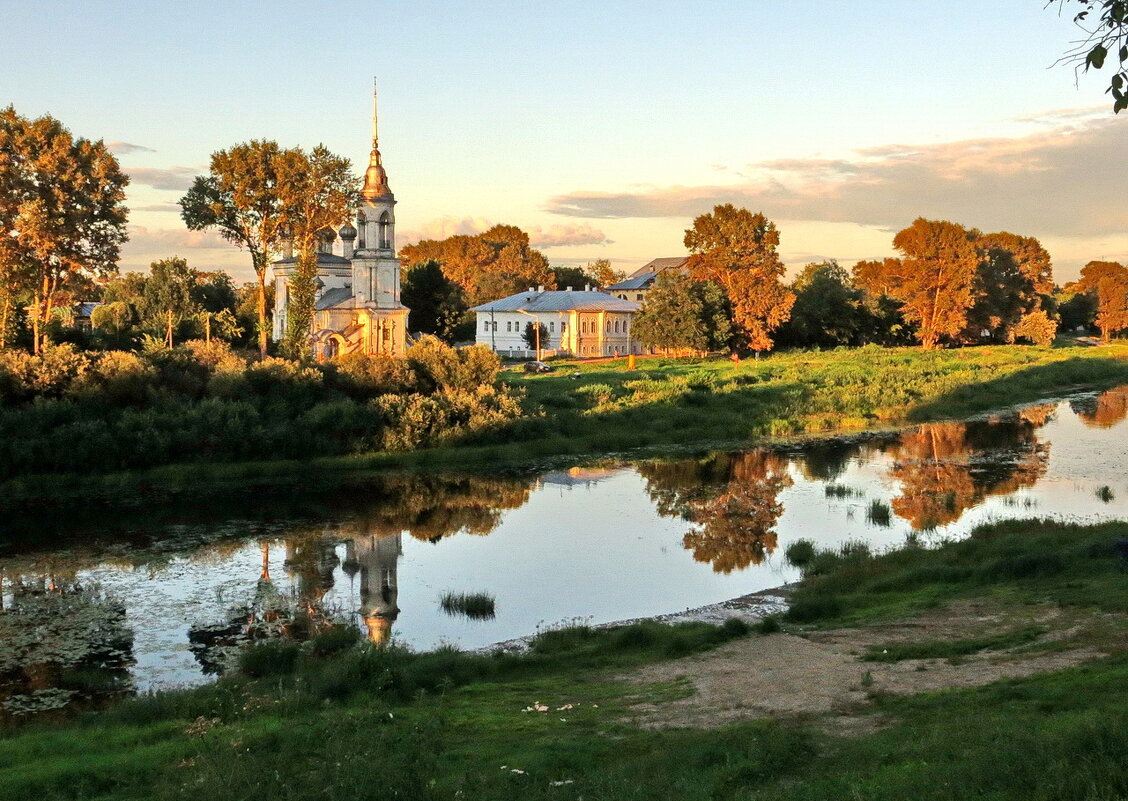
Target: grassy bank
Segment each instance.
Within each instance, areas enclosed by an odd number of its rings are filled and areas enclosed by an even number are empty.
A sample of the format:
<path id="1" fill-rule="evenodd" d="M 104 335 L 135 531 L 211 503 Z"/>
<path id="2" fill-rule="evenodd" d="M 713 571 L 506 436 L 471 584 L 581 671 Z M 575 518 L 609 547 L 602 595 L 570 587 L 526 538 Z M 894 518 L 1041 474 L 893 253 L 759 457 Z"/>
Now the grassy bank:
<path id="1" fill-rule="evenodd" d="M 243 666 L 260 678 L 233 678 L 203 689 L 154 695 L 69 723 L 0 733 L 0 793 L 5 799 L 205 797 L 215 799 L 297 798 L 528 799 L 968 799 L 1114 799 L 1128 795 L 1128 697 L 1118 689 L 1128 680 L 1128 660 L 1123 649 L 1128 594 L 1112 542 L 1128 535 L 1125 523 L 1084 528 L 1052 524 L 1009 523 L 978 530 L 971 539 L 932 551 L 914 548 L 877 557 L 859 551 L 821 556 L 796 594 L 797 604 L 836 597 L 816 619 L 819 626 L 888 620 L 975 597 L 1002 611 L 1055 605 L 1089 622 L 1069 632 L 1073 647 L 1090 645 L 1113 653 L 1089 664 L 970 689 L 901 697 L 876 693 L 854 715 L 874 721 L 860 736 L 829 735 L 816 720 L 755 721 L 712 730 L 645 730 L 631 723 L 633 704 L 663 705 L 687 693 L 684 683 L 638 686 L 623 677 L 640 664 L 701 652 L 734 638 L 763 636 L 734 623 L 725 627 L 637 625 L 617 630 L 564 629 L 542 635 L 529 656 L 471 656 L 449 651 L 418 655 L 354 646 L 338 637 L 300 651 L 250 652 Z M 1061 637 L 1038 644 L 1038 633 L 1020 632 L 1007 641 L 984 641 L 955 649 L 921 641 L 907 658 L 954 658 L 979 649 L 1061 647 Z"/>
<path id="2" fill-rule="evenodd" d="M 0 508 L 25 513 L 39 506 L 79 503 L 85 508 L 133 506 L 144 509 L 202 495 L 237 498 L 267 489 L 316 493 L 368 472 L 400 468 L 530 469 L 613 452 L 645 452 L 751 443 L 776 438 L 886 428 L 919 421 L 953 418 L 1086 389 L 1103 389 L 1128 382 L 1128 344 L 1098 348 L 1064 347 L 1045 349 L 1019 346 L 974 348 L 929 352 L 871 347 L 836 351 L 782 353 L 734 364 L 724 359 L 697 360 L 639 359 L 636 370 L 627 371 L 625 360 L 558 363 L 555 373 L 533 376 L 510 370 L 501 377 L 525 392 L 523 417 L 447 446 L 407 452 L 381 452 L 306 460 L 176 464 L 149 470 L 97 475 L 65 474 L 25 476 L 0 484 Z"/>

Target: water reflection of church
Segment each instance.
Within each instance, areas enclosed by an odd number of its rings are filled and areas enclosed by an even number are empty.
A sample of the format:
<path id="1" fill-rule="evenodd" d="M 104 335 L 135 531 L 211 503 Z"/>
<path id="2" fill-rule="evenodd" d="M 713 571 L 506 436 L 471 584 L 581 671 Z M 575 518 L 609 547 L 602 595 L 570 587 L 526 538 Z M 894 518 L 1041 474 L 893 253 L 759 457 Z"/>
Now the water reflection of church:
<path id="1" fill-rule="evenodd" d="M 346 555 L 342 568 L 352 580 L 359 574 L 360 616 L 367 630 L 369 640 L 375 643 L 385 642 L 390 638 L 392 626 L 400 611 L 398 605 L 397 567 L 399 558 L 402 554 L 402 534 L 380 536 L 373 534 L 355 536 L 346 541 Z"/>

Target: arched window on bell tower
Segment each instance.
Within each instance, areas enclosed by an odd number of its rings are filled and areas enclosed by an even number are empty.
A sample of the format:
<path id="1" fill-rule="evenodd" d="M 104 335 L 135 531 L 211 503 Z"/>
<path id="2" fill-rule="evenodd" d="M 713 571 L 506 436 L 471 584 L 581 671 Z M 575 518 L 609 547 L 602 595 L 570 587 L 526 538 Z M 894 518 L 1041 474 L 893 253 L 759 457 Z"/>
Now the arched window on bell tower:
<path id="1" fill-rule="evenodd" d="M 392 232 L 392 225 L 389 214 L 386 210 L 380 217 L 378 225 L 378 240 L 380 249 L 388 250 L 392 248 L 391 240 Z"/>

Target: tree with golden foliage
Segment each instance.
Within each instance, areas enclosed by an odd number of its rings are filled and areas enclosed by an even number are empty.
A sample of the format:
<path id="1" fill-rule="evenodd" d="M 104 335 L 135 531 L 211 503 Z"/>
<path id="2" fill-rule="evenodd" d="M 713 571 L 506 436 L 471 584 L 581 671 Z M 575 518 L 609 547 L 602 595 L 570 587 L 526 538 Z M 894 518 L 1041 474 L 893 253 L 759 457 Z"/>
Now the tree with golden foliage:
<path id="1" fill-rule="evenodd" d="M 918 218 L 912 225 L 896 234 L 893 244 L 902 254 L 902 259 L 886 259 L 882 262 L 861 262 L 854 270 L 855 280 L 873 294 L 885 294 L 899 301 L 906 319 L 918 325 L 917 336 L 924 349 L 934 348 L 943 337 L 955 337 L 965 328 L 974 296 L 973 291 L 980 259 L 974 240 L 977 233 L 947 221 L 934 221 Z"/>
<path id="2" fill-rule="evenodd" d="M 1102 339 L 1107 341 L 1116 334 L 1128 328 L 1128 268 L 1117 262 L 1095 260 L 1088 263 L 1081 271 L 1081 279 L 1067 288 L 1080 292 L 1085 292 L 1095 295 L 1097 299 L 1096 324 L 1102 332 Z"/>
<path id="3" fill-rule="evenodd" d="M 299 148 L 283 151 L 278 158 L 278 200 L 284 227 L 297 252 L 297 265 L 288 287 L 289 293 L 283 349 L 290 358 L 300 358 L 309 354 L 316 291 L 318 239 L 322 235 L 333 236 L 333 228 L 341 224 L 359 203 L 360 179 L 353 175 L 350 160 L 332 153 L 321 144 L 308 153 Z"/>
<path id="4" fill-rule="evenodd" d="M 11 105 L 0 111 L 0 281 L 0 347 L 4 344 L 13 305 L 19 296 L 29 300 L 35 353 L 42 348 L 45 326 L 64 292 L 115 272 L 121 244 L 126 240 L 125 188 L 129 181 L 103 142 L 76 138 L 57 120 L 49 116 L 29 120 L 20 116 Z"/>
<path id="5" fill-rule="evenodd" d="M 182 209 L 181 216 L 189 230 L 215 229 L 221 237 L 248 251 L 257 280 L 256 310 L 257 314 L 257 337 L 261 356 L 266 357 L 269 336 L 268 305 L 266 278 L 271 258 L 284 237 L 285 227 L 278 192 L 278 167 L 282 152 L 275 141 L 253 140 L 211 154 L 209 175 L 196 177 L 191 188 L 178 202 Z"/>
<path id="6" fill-rule="evenodd" d="M 530 286 L 543 286 L 549 289 L 556 289 L 556 280 L 546 257 L 530 245 L 529 235 L 516 226 L 499 224 L 477 235 L 455 235 L 442 240 L 425 240 L 400 248 L 400 261 L 409 266 L 428 261 L 438 261 L 446 278 L 461 288 L 470 306 L 498 299 L 518 292 Z"/>
<path id="7" fill-rule="evenodd" d="M 703 282 L 711 281 L 722 287 L 731 304 L 733 321 L 740 337 L 755 351 L 771 350 L 773 344 L 771 333 L 788 319 L 796 296 L 781 282 L 785 268 L 778 255 L 779 233 L 774 224 L 762 214 L 726 204 L 715 206 L 711 213 L 699 216 L 685 233 L 684 244 L 691 254 L 688 266 L 694 279 Z"/>

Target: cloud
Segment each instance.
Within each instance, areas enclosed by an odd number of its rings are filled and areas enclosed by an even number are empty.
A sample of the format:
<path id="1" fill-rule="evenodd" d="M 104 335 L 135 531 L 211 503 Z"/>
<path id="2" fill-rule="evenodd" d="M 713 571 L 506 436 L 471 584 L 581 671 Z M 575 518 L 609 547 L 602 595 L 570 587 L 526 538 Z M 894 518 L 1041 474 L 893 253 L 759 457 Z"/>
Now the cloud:
<path id="1" fill-rule="evenodd" d="M 191 185 L 194 177 L 200 172 L 196 168 L 188 167 L 155 168 L 137 167 L 126 167 L 122 169 L 130 176 L 131 183 L 145 185 L 164 190 L 187 191 Z"/>
<path id="2" fill-rule="evenodd" d="M 746 168 L 747 181 L 730 185 L 668 186 L 625 192 L 576 192 L 551 198 L 546 210 L 565 216 L 600 219 L 661 217 L 692 218 L 723 202 L 761 210 L 774 220 L 844 222 L 897 230 L 918 216 L 951 220 L 986 230 L 1007 230 L 1034 236 L 1097 236 L 1122 232 L 1128 215 L 1128 196 L 1123 191 L 1123 122 L 1106 118 L 1065 124 L 1017 138 L 989 138 L 913 146 L 893 144 L 859 150 L 846 159 L 800 158 L 759 162 Z M 1062 111 L 1058 117 L 1078 117 Z"/>
<path id="3" fill-rule="evenodd" d="M 126 246 L 133 253 L 165 253 L 178 250 L 234 248 L 232 244 L 227 242 L 212 231 L 191 231 L 184 228 L 153 228 L 137 225 L 128 226 L 129 240 Z"/>
<path id="4" fill-rule="evenodd" d="M 176 203 L 158 203 L 154 204 L 129 206 L 131 211 L 160 212 L 181 212 L 181 207 Z"/>
<path id="5" fill-rule="evenodd" d="M 456 235 L 474 235 L 489 229 L 494 223 L 485 218 L 461 217 L 448 215 L 428 221 L 416 229 L 405 229 L 398 232 L 397 238 L 400 244 L 413 244 L 425 239 L 441 240 Z"/>
<path id="6" fill-rule="evenodd" d="M 529 228 L 530 242 L 533 247 L 542 248 L 548 248 L 561 246 L 607 244 L 609 241 L 605 233 L 587 223 L 576 225 L 552 225 L 547 228 L 536 226 Z"/>
<path id="7" fill-rule="evenodd" d="M 121 141 L 113 141 L 105 144 L 111 152 L 119 155 L 123 155 L 138 152 L 143 152 L 154 153 L 158 151 L 148 147 Z"/>

